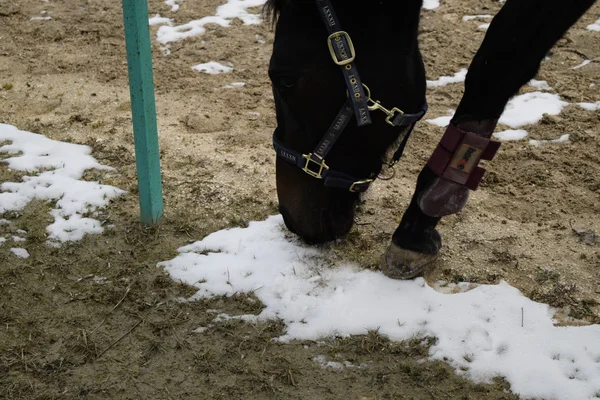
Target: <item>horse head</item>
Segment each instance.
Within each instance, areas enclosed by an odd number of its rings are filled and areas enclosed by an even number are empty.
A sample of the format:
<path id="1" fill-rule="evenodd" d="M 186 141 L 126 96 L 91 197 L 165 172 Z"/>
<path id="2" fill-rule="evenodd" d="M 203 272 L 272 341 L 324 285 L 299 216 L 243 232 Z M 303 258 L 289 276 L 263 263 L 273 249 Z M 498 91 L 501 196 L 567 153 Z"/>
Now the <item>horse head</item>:
<path id="1" fill-rule="evenodd" d="M 267 3 L 267 9 L 274 10 L 278 17 L 269 71 L 275 100 L 277 128 L 274 134 L 274 144 L 277 152 L 276 179 L 280 211 L 288 228 L 309 243 L 321 243 L 343 236 L 353 225 L 355 205 L 361 194 L 378 175 L 384 161 L 390 159 L 388 150 L 402 148 L 416 120 L 423 115 L 425 100 L 425 74 L 416 39 L 420 4 L 402 7 L 390 3 L 386 9 L 379 4 L 368 4 L 369 10 L 336 3 L 324 2 L 278 2 Z M 390 35 L 395 38 L 390 47 Z M 398 14 L 392 8 L 398 8 Z"/>

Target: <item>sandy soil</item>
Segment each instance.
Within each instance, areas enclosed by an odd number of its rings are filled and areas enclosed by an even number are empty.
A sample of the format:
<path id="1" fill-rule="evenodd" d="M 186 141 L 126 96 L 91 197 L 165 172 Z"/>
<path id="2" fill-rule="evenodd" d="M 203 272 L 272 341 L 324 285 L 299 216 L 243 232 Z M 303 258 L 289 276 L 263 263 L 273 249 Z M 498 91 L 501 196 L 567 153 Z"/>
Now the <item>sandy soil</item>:
<path id="1" fill-rule="evenodd" d="M 0 121 L 56 139 L 91 145 L 98 160 L 117 168 L 118 175 L 90 172 L 89 176 L 131 192 L 106 210 L 104 220 L 117 226 L 105 234 L 54 250 L 44 246 L 47 206 L 37 202 L 21 212 L 3 216 L 29 232 L 27 245 L 32 257 L 17 261 L 4 246 L 0 253 L 0 397 L 24 399 L 119 398 L 186 398 L 513 399 L 503 382 L 481 386 L 462 380 L 443 364 L 423 362 L 427 342 L 391 343 L 374 332 L 360 337 L 283 345 L 271 342 L 284 328 L 277 322 L 254 325 L 232 320 L 200 334 L 191 331 L 210 322 L 212 308 L 233 314 L 259 312 L 261 306 L 245 296 L 194 303 L 176 301 L 194 290 L 171 281 L 155 264 L 173 257 L 178 247 L 218 229 L 245 224 L 277 213 L 271 135 L 275 120 L 267 67 L 273 35 L 268 25 L 245 26 L 238 21 L 231 28 L 212 27 L 204 36 L 174 43 L 167 57 L 154 42 L 154 62 L 166 213 L 164 224 L 154 230 L 137 224 L 136 186 L 122 20 L 119 2 L 96 0 L 0 1 Z M 549 117 L 529 129 L 531 139 L 553 139 L 569 132 L 572 142 L 533 147 L 526 140 L 504 144 L 483 184 L 462 213 L 445 219 L 439 226 L 446 246 L 426 279 L 491 283 L 504 279 L 531 298 L 558 307 L 561 324 L 600 323 L 600 243 L 586 242 L 578 230 L 600 232 L 600 111 L 585 111 L 572 103 L 559 116 Z M 360 206 L 356 226 L 347 239 L 330 246 L 343 258 L 374 269 L 413 191 L 416 175 L 435 145 L 443 129 L 423 122 L 417 129 L 392 180 L 376 182 Z M 447 0 L 439 10 L 423 12 L 420 41 L 430 80 L 466 67 L 484 35 L 477 21 L 461 21 L 463 15 L 495 13 L 500 5 L 470 0 Z M 569 103 L 600 101 L 600 42 L 597 34 L 584 29 L 600 16 L 598 4 L 555 47 L 539 73 Z M 177 14 L 161 1 L 150 0 L 150 12 L 173 18 L 177 24 L 213 14 L 221 0 L 185 1 Z M 440 116 L 456 106 L 463 86 L 454 84 L 429 90 L 430 117 Z M 235 65 L 232 73 L 209 76 L 192 70 L 190 66 L 214 60 Z M 341 370 L 324 369 L 312 359 L 318 355 L 366 367 Z M 17 179 L 19 175 L 0 166 L 0 181 Z M 29 20 L 45 10 L 52 20 Z M 244 87 L 223 88 L 233 82 L 246 82 Z M 571 69 L 586 59 L 594 60 L 583 68 Z M 93 276 L 107 277 L 108 284 L 98 284 Z"/>

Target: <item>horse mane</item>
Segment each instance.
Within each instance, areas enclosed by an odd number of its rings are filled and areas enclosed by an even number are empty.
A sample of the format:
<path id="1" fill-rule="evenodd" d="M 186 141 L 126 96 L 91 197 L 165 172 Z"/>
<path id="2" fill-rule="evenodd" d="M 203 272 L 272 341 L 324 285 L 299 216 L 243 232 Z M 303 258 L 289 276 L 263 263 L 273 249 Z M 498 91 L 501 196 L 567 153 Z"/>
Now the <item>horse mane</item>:
<path id="1" fill-rule="evenodd" d="M 264 6 L 262 11 L 263 17 L 266 21 L 269 21 L 273 25 L 274 25 L 284 4 L 290 0 L 267 0 Z"/>

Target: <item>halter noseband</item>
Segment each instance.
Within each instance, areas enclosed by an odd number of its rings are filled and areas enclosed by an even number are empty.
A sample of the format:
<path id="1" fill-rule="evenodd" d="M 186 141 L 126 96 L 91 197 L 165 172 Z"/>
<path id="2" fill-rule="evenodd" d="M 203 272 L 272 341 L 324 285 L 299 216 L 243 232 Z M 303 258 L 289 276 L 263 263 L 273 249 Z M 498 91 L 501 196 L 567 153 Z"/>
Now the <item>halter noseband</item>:
<path id="1" fill-rule="evenodd" d="M 333 62 L 341 67 L 347 88 L 348 99 L 312 153 L 302 154 L 288 148 L 277 139 L 275 131 L 273 135 L 273 145 L 278 157 L 296 166 L 312 177 L 324 180 L 324 186 L 349 190 L 351 192 L 365 192 L 376 177 L 372 175 L 365 179 L 357 179 L 350 175 L 331 169 L 325 162 L 325 158 L 349 122 L 354 113 L 358 127 L 371 124 L 370 111 L 380 110 L 386 115 L 385 121 L 393 127 L 409 126 L 401 139 L 400 146 L 394 154 L 392 163 L 396 163 L 402 155 L 407 140 L 415 125 L 425 114 L 428 107 L 426 102 L 418 113 L 408 114 L 395 107 L 390 109 L 383 107 L 379 102 L 371 99 L 369 88 L 363 84 L 360 78 L 354 61 L 356 56 L 353 44 L 348 33 L 342 30 L 338 19 L 329 0 L 316 0 L 320 13 L 329 33 L 327 43 Z"/>

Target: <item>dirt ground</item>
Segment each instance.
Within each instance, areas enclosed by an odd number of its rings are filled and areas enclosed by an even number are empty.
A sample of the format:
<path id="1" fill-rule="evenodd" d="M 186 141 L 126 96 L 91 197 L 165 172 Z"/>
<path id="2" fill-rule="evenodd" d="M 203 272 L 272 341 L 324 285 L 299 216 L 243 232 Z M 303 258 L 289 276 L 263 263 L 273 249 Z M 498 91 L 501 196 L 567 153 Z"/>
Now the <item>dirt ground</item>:
<path id="1" fill-rule="evenodd" d="M 0 121 L 55 139 L 90 145 L 97 160 L 114 167 L 118 173 L 90 171 L 87 177 L 130 191 L 102 214 L 103 222 L 116 228 L 57 249 L 44 245 L 49 206 L 36 201 L 22 211 L 0 215 L 15 222 L 10 227 L 0 226 L 0 235 L 24 228 L 31 258 L 17 259 L 0 246 L 0 399 L 341 399 L 516 399 L 504 381 L 482 386 L 462 379 L 444 364 L 426 361 L 427 347 L 435 339 L 393 343 L 374 332 L 351 338 L 332 338 L 317 342 L 278 344 L 272 341 L 285 327 L 278 321 L 256 324 L 233 320 L 221 323 L 200 334 L 192 331 L 214 319 L 213 310 L 235 314 L 260 312 L 261 305 L 245 295 L 191 303 L 178 301 L 195 290 L 172 281 L 156 264 L 174 257 L 178 247 L 221 229 L 263 219 L 277 212 L 271 135 L 275 120 L 267 68 L 273 34 L 267 24 L 247 26 L 236 20 L 231 28 L 211 27 L 205 35 L 172 44 L 167 57 L 154 42 L 154 63 L 166 214 L 159 228 L 146 228 L 139 225 L 126 63 L 120 2 L 99 0 L 0 0 Z M 556 306 L 561 324 L 600 323 L 600 241 L 576 232 L 600 232 L 600 111 L 586 111 L 572 103 L 559 116 L 549 117 L 529 129 L 531 139 L 553 139 L 569 132 L 572 141 L 533 147 L 526 140 L 504 143 L 483 184 L 461 214 L 444 219 L 439 228 L 445 243 L 441 256 L 425 279 L 490 283 L 505 280 L 533 299 Z M 392 180 L 376 182 L 360 206 L 356 226 L 347 238 L 329 246 L 343 259 L 374 269 L 413 191 L 416 175 L 437 142 L 443 128 L 420 123 Z M 484 34 L 477 21 L 461 21 L 462 15 L 495 14 L 501 4 L 468 0 L 446 0 L 438 10 L 423 12 L 420 41 L 430 80 L 453 73 L 468 65 Z M 584 28 L 600 17 L 599 3 L 560 41 L 538 74 L 569 103 L 600 101 L 600 34 Z M 214 13 L 221 0 L 184 1 L 176 14 L 160 0 L 150 0 L 150 10 L 181 24 Z M 455 84 L 429 90 L 430 117 L 440 116 L 456 106 L 463 86 Z M 207 75 L 192 70 L 190 66 L 214 60 L 235 65 L 231 74 Z M 314 360 L 320 355 L 328 361 L 350 361 L 361 368 L 327 369 Z M 0 183 L 21 176 L 0 165 Z M 233 82 L 246 82 L 244 87 L 223 88 Z M 570 69 L 587 59 L 593 62 L 579 69 Z M 29 20 L 47 14 L 52 20 Z"/>

